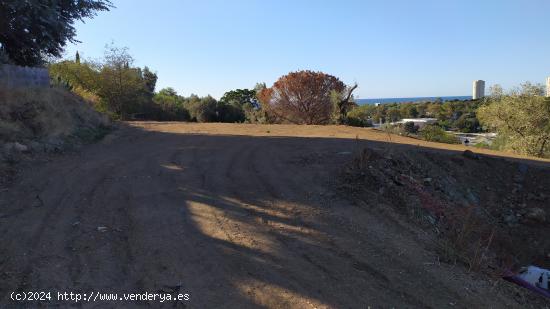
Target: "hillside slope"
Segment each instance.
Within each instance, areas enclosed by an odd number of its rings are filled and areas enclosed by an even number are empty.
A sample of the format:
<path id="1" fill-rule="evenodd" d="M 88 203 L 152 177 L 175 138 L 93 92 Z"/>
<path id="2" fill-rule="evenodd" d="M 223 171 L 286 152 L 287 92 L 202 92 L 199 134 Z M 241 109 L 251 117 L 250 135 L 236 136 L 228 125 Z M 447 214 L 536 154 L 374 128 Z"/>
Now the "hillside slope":
<path id="1" fill-rule="evenodd" d="M 78 144 L 92 141 L 105 134 L 110 124 L 109 119 L 96 111 L 86 102 L 78 96 L 60 88 L 18 88 L 14 89 L 0 88 L 0 171 L 4 171 L 4 178 L 7 167 L 33 154 L 58 152 Z"/>

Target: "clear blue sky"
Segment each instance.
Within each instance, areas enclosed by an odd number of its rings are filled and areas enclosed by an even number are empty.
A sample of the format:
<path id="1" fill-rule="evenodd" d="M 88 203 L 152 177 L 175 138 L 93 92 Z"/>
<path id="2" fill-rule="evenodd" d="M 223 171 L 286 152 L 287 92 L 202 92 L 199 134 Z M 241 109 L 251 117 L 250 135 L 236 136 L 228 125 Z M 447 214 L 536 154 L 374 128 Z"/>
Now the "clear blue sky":
<path id="1" fill-rule="evenodd" d="M 114 41 L 117 46 L 127 46 L 139 66 L 148 66 L 159 74 L 157 89 L 171 85 L 181 94 L 212 95 L 218 99 L 227 90 L 253 87 L 256 82 L 266 82 L 269 86 L 280 76 L 292 71 L 304 69 L 319 70 L 336 76 L 348 84 L 356 82 L 361 86 L 356 93 L 358 98 L 470 95 L 472 80 L 483 79 L 490 85 L 497 83 L 507 88 L 528 80 L 543 83 L 546 76 L 550 76 L 549 0 L 338 0 L 237 0 L 233 1 L 215 0 L 113 0 L 115 8 L 83 23 L 77 22 L 77 39 L 83 43 L 67 46 L 67 54 L 72 56 L 77 49 L 84 58 L 101 58 L 106 43 Z"/>

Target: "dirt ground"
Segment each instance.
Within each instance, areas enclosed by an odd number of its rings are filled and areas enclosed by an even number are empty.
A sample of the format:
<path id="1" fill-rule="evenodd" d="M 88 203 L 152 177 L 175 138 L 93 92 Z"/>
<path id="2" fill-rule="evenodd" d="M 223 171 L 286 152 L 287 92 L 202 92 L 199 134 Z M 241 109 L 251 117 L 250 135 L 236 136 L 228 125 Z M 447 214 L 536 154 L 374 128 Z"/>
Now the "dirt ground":
<path id="1" fill-rule="evenodd" d="M 125 124 L 98 143 L 46 161 L 27 163 L 11 186 L 0 189 L 0 304 L 10 307 L 38 307 L 36 303 L 17 303 L 10 300 L 11 291 L 116 292 L 120 293 L 167 292 L 189 293 L 190 301 L 166 303 L 150 302 L 99 302 L 73 303 L 54 300 L 46 304 L 53 307 L 122 308 L 141 306 L 156 308 L 410 308 L 549 308 L 550 303 L 505 282 L 467 271 L 465 267 L 440 262 L 438 254 L 430 248 L 434 237 L 396 213 L 358 206 L 336 189 L 340 173 L 364 147 L 382 149 L 399 144 L 399 151 L 423 149 L 443 153 L 461 153 L 465 148 L 459 145 L 445 145 L 388 135 L 368 129 L 333 126 L 198 124 L 135 122 Z M 549 166 L 549 161 L 475 149 L 480 152 L 535 166 Z"/>

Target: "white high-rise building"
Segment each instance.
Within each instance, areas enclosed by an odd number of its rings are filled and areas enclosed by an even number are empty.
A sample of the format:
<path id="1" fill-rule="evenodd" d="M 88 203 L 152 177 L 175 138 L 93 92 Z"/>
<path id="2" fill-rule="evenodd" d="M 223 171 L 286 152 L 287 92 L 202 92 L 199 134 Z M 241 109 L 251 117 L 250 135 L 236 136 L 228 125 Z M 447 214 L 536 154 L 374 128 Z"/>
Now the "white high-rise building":
<path id="1" fill-rule="evenodd" d="M 473 92 L 472 97 L 474 100 L 483 98 L 485 95 L 485 81 L 481 80 L 475 80 L 473 83 Z"/>
<path id="2" fill-rule="evenodd" d="M 546 96 L 549 97 L 550 97 L 550 77 L 547 77 L 546 82 Z"/>

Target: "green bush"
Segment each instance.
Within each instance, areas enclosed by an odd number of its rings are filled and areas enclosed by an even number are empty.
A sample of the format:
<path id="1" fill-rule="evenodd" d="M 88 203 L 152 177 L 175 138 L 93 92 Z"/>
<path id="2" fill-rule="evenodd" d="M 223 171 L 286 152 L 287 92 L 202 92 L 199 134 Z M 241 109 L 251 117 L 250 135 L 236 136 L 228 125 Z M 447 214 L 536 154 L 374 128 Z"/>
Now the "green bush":
<path id="1" fill-rule="evenodd" d="M 406 122 L 405 124 L 404 122 L 403 128 L 405 132 L 405 133 L 410 134 L 415 134 L 418 132 L 419 128 L 418 126 L 413 123 L 415 122 Z"/>
<path id="2" fill-rule="evenodd" d="M 400 135 L 406 135 L 406 131 L 404 129 L 404 125 L 400 123 L 394 124 L 389 123 L 385 123 L 380 127 L 381 129 L 382 130 L 389 133 Z"/>
<path id="3" fill-rule="evenodd" d="M 210 96 L 205 97 L 200 99 L 196 96 L 192 96 L 186 104 L 186 108 L 188 109 L 191 119 L 198 122 L 213 122 L 217 121 L 217 101 Z"/>
<path id="4" fill-rule="evenodd" d="M 460 143 L 459 139 L 455 136 L 444 131 L 444 129 L 436 125 L 427 125 L 419 130 L 419 134 L 421 138 L 427 141 L 438 142 L 443 143 L 456 144 Z"/>
<path id="5" fill-rule="evenodd" d="M 232 104 L 228 104 L 223 102 L 218 102 L 217 109 L 217 120 L 221 122 L 235 123 L 236 122 L 243 122 L 245 119 L 245 114 L 243 110 L 240 106 L 236 106 Z"/>
<path id="6" fill-rule="evenodd" d="M 372 122 L 368 119 L 363 119 L 354 117 L 350 117 L 348 116 L 346 124 L 350 126 L 359 127 L 370 127 L 372 126 Z"/>
<path id="7" fill-rule="evenodd" d="M 189 111 L 184 107 L 185 98 L 178 95 L 176 91 L 172 88 L 164 88 L 154 95 L 153 100 L 153 105 L 148 113 L 152 119 L 163 121 L 189 121 L 190 119 Z"/>
<path id="8" fill-rule="evenodd" d="M 479 121 L 475 115 L 475 113 L 466 113 L 468 114 L 464 114 L 455 122 L 455 126 L 460 132 L 469 133 L 473 133 L 480 132 L 481 129 Z"/>
<path id="9" fill-rule="evenodd" d="M 541 157 L 550 157 L 550 100 L 547 100 L 542 96 L 544 88 L 542 85 L 533 85 L 529 83 L 521 84 L 521 88 L 516 89 L 505 95 L 501 94 L 488 98 L 487 103 L 478 109 L 477 115 L 484 127 L 497 132 L 500 145 L 503 149 L 508 149 L 523 154 Z"/>
<path id="10" fill-rule="evenodd" d="M 362 106 L 357 106 L 352 109 L 347 115 L 347 124 L 351 126 L 362 127 L 368 127 L 372 126 L 372 118 L 377 108 L 376 106 L 372 105 L 360 105 Z"/>

